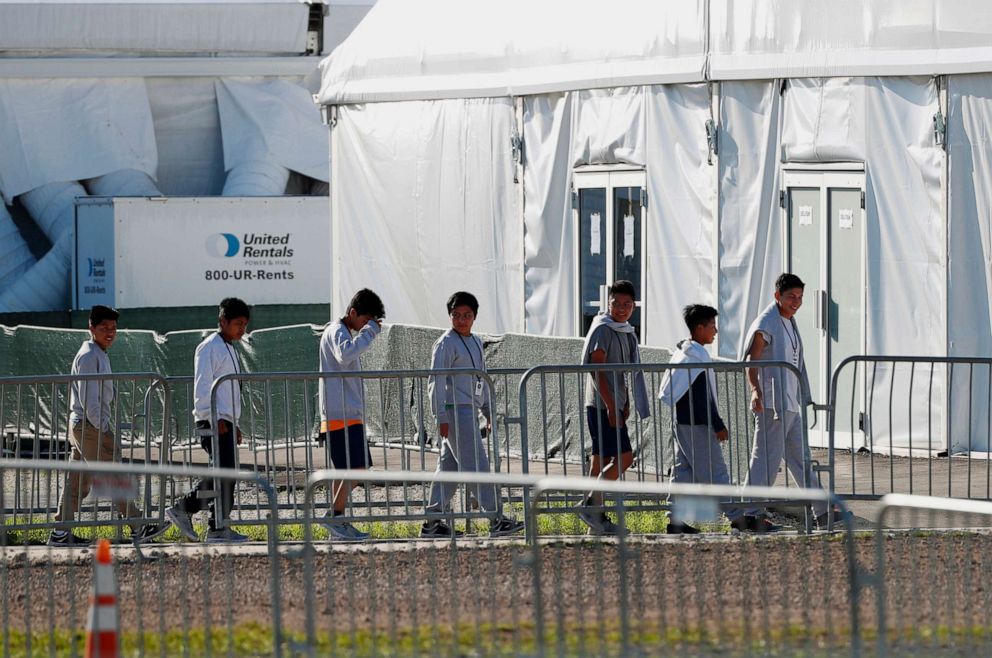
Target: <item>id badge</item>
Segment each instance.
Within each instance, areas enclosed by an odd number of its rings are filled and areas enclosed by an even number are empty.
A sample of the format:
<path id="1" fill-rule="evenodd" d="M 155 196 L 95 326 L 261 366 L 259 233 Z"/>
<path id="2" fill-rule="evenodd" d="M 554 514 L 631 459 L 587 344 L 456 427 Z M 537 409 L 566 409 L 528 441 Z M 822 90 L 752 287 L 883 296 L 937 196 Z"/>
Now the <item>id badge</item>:
<path id="1" fill-rule="evenodd" d="M 475 390 L 475 396 L 480 397 L 483 395 L 484 387 L 483 381 L 481 379 L 477 379 Z"/>

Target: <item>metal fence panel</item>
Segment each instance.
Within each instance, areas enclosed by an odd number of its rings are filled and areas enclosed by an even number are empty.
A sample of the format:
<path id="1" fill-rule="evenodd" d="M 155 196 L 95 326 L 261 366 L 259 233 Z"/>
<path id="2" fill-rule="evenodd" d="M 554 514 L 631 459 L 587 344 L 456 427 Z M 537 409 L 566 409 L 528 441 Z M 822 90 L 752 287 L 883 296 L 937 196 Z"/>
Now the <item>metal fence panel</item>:
<path id="1" fill-rule="evenodd" d="M 925 494 L 968 499 L 992 499 L 992 388 L 992 358 L 884 356 L 853 356 L 838 364 L 831 381 L 829 425 L 831 471 L 834 475 L 833 489 L 850 498 L 875 499 L 887 493 Z"/>
<path id="2" fill-rule="evenodd" d="M 97 500 L 90 516 L 71 528 L 86 540 L 102 537 L 112 540 L 120 627 L 118 644 L 124 655 L 149 656 L 284 656 L 282 625 L 282 561 L 274 510 L 270 504 L 268 525 L 254 532 L 253 542 L 241 545 L 185 542 L 174 528 L 159 542 L 134 545 L 127 526 L 159 522 L 155 517 L 121 519 Z M 92 547 L 46 546 L 50 530 L 58 524 L 0 512 L 0 580 L 2 647 L 3 658 L 19 656 L 83 656 L 94 566 Z M 252 475 L 201 469 L 184 469 L 116 464 L 71 464 L 47 461 L 1 460 L 0 475 L 4 480 L 37 478 L 64 481 L 72 472 L 105 481 L 105 487 L 95 487 L 93 496 L 129 496 L 123 482 L 137 478 L 154 482 L 161 497 L 169 487 L 169 480 L 209 477 L 250 482 L 273 498 L 270 486 Z"/>
<path id="3" fill-rule="evenodd" d="M 992 503 L 986 502 L 897 494 L 881 497 L 874 535 L 874 565 L 868 582 L 871 586 L 860 611 L 866 639 L 873 640 L 878 656 L 970 656 L 989 655 L 992 648 L 992 539 L 988 531 L 992 523 Z M 889 528 L 910 528 L 906 530 L 893 530 Z"/>

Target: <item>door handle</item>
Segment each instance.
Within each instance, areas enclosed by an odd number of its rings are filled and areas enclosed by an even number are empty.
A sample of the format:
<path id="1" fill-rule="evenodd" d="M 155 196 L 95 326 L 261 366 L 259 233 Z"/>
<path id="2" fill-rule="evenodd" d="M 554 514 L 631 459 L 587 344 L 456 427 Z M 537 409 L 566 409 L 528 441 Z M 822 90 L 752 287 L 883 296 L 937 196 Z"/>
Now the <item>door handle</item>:
<path id="1" fill-rule="evenodd" d="M 814 290 L 814 320 L 815 328 L 826 332 L 828 325 L 828 299 L 826 290 Z"/>

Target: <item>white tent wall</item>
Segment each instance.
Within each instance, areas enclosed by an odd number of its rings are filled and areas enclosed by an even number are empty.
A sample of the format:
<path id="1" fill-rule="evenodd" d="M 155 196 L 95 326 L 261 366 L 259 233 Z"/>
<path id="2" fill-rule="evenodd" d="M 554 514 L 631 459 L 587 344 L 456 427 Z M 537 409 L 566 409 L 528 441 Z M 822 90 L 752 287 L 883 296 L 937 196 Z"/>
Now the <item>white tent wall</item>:
<path id="1" fill-rule="evenodd" d="M 371 286 L 385 299 L 390 321 L 442 326 L 448 323 L 445 300 L 459 288 L 475 293 L 482 303 L 477 324 L 479 331 L 498 333 L 520 330 L 523 325 L 523 292 L 522 234 L 514 175 L 512 140 L 516 127 L 514 103 L 509 99 L 477 99 L 341 106 L 332 138 L 332 161 L 349 163 L 336 169 L 332 194 L 334 313 L 340 313 L 355 290 Z"/>
<path id="2" fill-rule="evenodd" d="M 992 133 L 992 74 L 948 76 L 948 113 L 947 130 L 949 207 L 948 320 L 948 351 L 950 356 L 992 356 Z M 992 376 L 987 365 L 972 368 L 955 367 L 951 403 L 951 424 L 952 450 L 989 450 L 989 438 L 992 427 L 992 404 L 989 381 Z"/>
<path id="3" fill-rule="evenodd" d="M 569 192 L 572 178 L 571 153 L 573 111 L 571 94 L 547 94 L 523 98 L 524 216 L 525 333 L 551 336 L 574 336 L 578 333 L 575 306 L 578 295 L 574 272 L 576 235 Z"/>
<path id="4" fill-rule="evenodd" d="M 941 194 L 943 152 L 934 140 L 932 118 L 939 110 L 937 86 L 930 77 L 857 77 L 853 78 L 790 79 L 786 87 L 782 131 L 783 167 L 792 162 L 812 163 L 865 162 L 866 177 L 866 352 L 870 354 L 909 354 L 925 356 L 945 355 L 944 326 L 944 253 L 945 235 Z M 942 418 L 930 416 L 930 396 L 939 401 L 945 388 L 941 377 L 912 379 L 902 368 L 880 368 L 869 376 L 868 400 L 912 400 L 911 411 L 891 418 L 886 405 L 867 410 L 874 440 L 894 449 L 927 444 L 920 438 L 928 426 L 941 428 Z"/>
<path id="5" fill-rule="evenodd" d="M 867 354 L 946 355 L 946 236 L 941 186 L 944 152 L 934 141 L 932 117 L 939 111 L 938 92 L 934 79 L 921 77 L 866 78 L 866 122 L 867 306 Z M 875 395 L 893 395 L 895 400 L 909 401 L 909 414 L 899 414 L 888 423 L 888 413 L 873 413 L 869 421 L 876 436 L 887 437 L 894 447 L 908 447 L 911 430 L 915 445 L 927 422 L 941 428 L 946 419 L 938 418 L 942 405 L 931 408 L 931 399 L 941 401 L 945 385 L 938 379 L 933 390 L 915 381 L 911 391 L 908 379 L 897 371 L 875 380 Z"/>
<path id="6" fill-rule="evenodd" d="M 672 346 L 687 334 L 680 310 L 689 303 L 717 304 L 714 278 L 716 223 L 715 208 L 714 164 L 709 164 L 705 128 L 710 115 L 711 98 L 707 84 L 654 85 L 645 90 L 648 211 L 649 224 L 646 231 L 645 314 L 645 342 L 650 345 Z"/>
<path id="7" fill-rule="evenodd" d="M 771 301 L 775 279 L 783 268 L 783 230 L 781 214 L 778 204 L 781 100 L 778 81 L 733 81 L 720 83 L 719 202 L 719 296 L 720 324 L 719 351 L 721 357 L 737 359 L 743 350 L 746 330 L 751 321 Z"/>
<path id="8" fill-rule="evenodd" d="M 645 252 L 648 270 L 644 273 L 645 343 L 669 346 L 686 333 L 678 310 L 690 301 L 714 303 L 712 280 L 714 217 L 712 171 L 706 160 L 705 123 L 709 117 L 710 97 L 706 84 L 615 88 L 525 97 L 523 114 L 525 166 L 524 187 L 525 259 L 527 332 L 576 337 L 577 284 L 575 274 L 578 249 L 569 193 L 572 171 L 588 165 L 629 165 L 645 168 L 649 200 Z"/>

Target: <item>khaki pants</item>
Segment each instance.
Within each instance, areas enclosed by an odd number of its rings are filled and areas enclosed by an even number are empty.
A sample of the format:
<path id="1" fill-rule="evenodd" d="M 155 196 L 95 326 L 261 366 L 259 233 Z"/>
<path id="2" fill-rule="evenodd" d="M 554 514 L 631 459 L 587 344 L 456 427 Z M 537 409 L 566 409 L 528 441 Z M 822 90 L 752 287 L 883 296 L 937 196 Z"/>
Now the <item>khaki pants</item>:
<path id="1" fill-rule="evenodd" d="M 87 421 L 71 427 L 70 442 L 73 448 L 70 463 L 82 461 L 87 462 L 105 461 L 114 462 L 119 461 L 120 454 L 115 442 L 114 435 L 110 432 L 102 432 Z M 55 520 L 60 523 L 73 521 L 79 510 L 80 503 L 90 492 L 92 477 L 91 473 L 70 472 L 63 490 Z M 143 516 L 134 503 L 129 501 L 114 501 L 119 514 L 124 518 L 139 518 Z M 65 529 L 70 524 L 62 524 L 61 528 Z"/>

